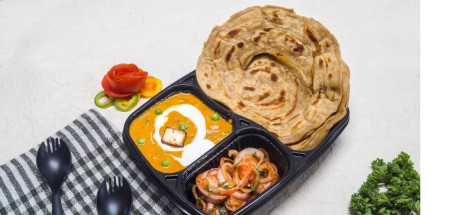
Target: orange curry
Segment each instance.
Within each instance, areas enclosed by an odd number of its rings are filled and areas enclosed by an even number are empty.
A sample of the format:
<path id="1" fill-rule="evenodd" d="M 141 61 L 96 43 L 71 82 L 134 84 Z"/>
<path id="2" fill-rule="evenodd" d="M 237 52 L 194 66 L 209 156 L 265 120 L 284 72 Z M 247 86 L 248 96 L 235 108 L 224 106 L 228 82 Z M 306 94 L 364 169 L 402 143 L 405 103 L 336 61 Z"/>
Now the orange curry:
<path id="1" fill-rule="evenodd" d="M 205 119 L 206 132 L 205 139 L 209 140 L 216 144 L 232 133 L 232 121 L 223 119 L 223 118 L 207 106 L 195 96 L 189 93 L 178 93 L 167 98 L 159 102 L 147 110 L 139 116 L 132 122 L 129 130 L 132 138 L 142 153 L 153 167 L 158 170 L 165 173 L 174 173 L 183 170 L 186 166 L 182 165 L 175 157 L 181 157 L 184 151 L 168 151 L 163 149 L 152 136 L 156 129 L 159 129 L 159 134 L 162 135 L 166 127 L 178 129 L 182 124 L 186 125 L 185 129 L 186 135 L 184 142 L 184 146 L 191 144 L 197 132 L 197 125 L 191 120 L 191 116 L 185 116 L 176 111 L 172 111 L 167 114 L 168 120 L 159 128 L 155 128 L 155 119 L 161 114 L 165 112 L 168 108 L 184 104 L 189 104 L 195 107 L 201 112 Z"/>

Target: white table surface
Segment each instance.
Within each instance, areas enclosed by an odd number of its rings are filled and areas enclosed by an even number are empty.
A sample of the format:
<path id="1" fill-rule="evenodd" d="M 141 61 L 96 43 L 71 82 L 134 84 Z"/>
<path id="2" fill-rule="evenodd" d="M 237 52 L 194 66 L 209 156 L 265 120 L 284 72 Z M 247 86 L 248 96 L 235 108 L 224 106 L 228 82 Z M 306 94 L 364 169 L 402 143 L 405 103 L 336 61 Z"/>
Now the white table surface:
<path id="1" fill-rule="evenodd" d="M 341 46 L 342 56 L 351 69 L 351 88 L 350 101 L 351 119 L 349 125 L 335 143 L 304 177 L 300 177 L 294 184 L 268 206 L 274 214 L 295 214 L 300 211 L 309 214 L 347 214 L 351 194 L 357 190 L 371 170 L 370 162 L 380 156 L 389 162 L 402 151 L 409 152 L 418 172 L 420 168 L 419 128 L 419 2 L 411 0 L 388 0 L 366 1 L 362 0 L 336 1 L 183 1 L 123 1 L 55 0 L 0 0 L 0 90 L 2 99 L 0 106 L 0 165 L 34 146 L 90 108 L 96 108 L 92 99 L 102 89 L 100 83 L 103 76 L 111 66 L 123 62 L 135 63 L 152 75 L 161 78 L 165 87 L 194 69 L 203 45 L 213 27 L 226 21 L 231 14 L 253 5 L 274 4 L 292 8 L 299 14 L 319 20 L 335 35 Z M 96 109 L 121 129 L 128 114 L 117 111 L 113 108 Z M 137 107 L 146 102 L 142 99 Z M 262 209 L 267 213 L 269 209 Z"/>

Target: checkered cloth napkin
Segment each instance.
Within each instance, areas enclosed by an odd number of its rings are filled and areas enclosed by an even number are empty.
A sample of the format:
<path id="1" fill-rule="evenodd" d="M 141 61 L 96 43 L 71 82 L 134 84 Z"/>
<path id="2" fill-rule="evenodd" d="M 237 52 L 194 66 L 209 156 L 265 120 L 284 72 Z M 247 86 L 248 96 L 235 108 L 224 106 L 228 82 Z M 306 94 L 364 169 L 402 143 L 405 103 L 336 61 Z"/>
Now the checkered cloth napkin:
<path id="1" fill-rule="evenodd" d="M 95 201 L 98 188 L 103 180 L 109 177 L 123 175 L 129 182 L 133 191 L 133 201 L 132 214 L 177 214 L 181 213 L 140 171 L 128 156 L 126 147 L 122 140 L 121 132 L 95 110 L 89 110 L 51 137 L 61 137 L 70 148 L 72 155 L 72 166 L 69 174 L 62 188 L 62 205 L 65 214 L 96 214 L 96 206 Z M 50 214 L 52 210 L 51 195 L 51 190 L 39 173 L 35 165 L 38 146 L 0 166 L 0 214 Z"/>

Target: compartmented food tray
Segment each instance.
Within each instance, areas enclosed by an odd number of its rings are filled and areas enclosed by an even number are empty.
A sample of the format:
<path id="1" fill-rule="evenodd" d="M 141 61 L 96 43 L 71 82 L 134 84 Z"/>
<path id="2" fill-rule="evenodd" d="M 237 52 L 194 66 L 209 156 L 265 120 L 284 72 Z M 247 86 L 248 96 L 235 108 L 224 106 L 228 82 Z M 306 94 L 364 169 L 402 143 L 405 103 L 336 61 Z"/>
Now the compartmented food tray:
<path id="1" fill-rule="evenodd" d="M 222 157 L 228 157 L 228 151 L 234 149 L 239 151 L 248 147 L 263 148 L 269 153 L 270 161 L 276 165 L 280 178 L 279 180 L 266 190 L 237 210 L 229 214 L 249 214 L 260 207 L 308 169 L 326 150 L 335 140 L 349 123 L 349 108 L 344 118 L 333 127 L 323 141 L 314 149 L 307 151 L 296 151 L 289 148 L 283 144 L 273 135 L 261 126 L 254 122 L 246 118 L 232 112 L 220 104 L 214 101 L 204 94 L 198 85 L 196 79 L 195 70 L 172 84 L 147 102 L 130 115 L 126 121 L 124 126 L 123 137 L 125 143 L 130 152 L 131 157 L 140 169 L 181 211 L 187 214 L 206 214 L 195 206 L 196 201 L 191 193 L 191 187 L 194 185 L 196 176 L 201 173 L 217 166 Z M 129 130 L 132 122 L 145 111 L 152 107 L 155 104 L 171 96 L 181 92 L 193 94 L 210 108 L 220 114 L 224 119 L 232 121 L 232 133 L 181 171 L 174 173 L 164 173 L 157 170 L 151 165 L 139 149 L 130 134 Z"/>

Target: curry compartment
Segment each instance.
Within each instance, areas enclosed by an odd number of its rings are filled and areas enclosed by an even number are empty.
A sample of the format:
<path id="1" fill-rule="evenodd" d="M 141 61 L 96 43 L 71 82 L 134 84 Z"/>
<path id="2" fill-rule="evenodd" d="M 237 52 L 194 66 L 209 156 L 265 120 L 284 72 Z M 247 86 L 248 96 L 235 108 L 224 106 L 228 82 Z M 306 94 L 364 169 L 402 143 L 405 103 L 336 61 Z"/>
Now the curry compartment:
<path id="1" fill-rule="evenodd" d="M 182 83 L 180 84 L 173 84 L 161 92 L 155 97 L 150 100 L 133 113 L 128 119 L 124 126 L 125 142 L 131 142 L 132 148 L 140 154 L 143 152 L 143 155 L 153 168 L 161 173 L 175 174 L 183 170 L 198 158 L 203 157 L 206 152 L 213 150 L 219 146 L 227 137 L 231 136 L 235 128 L 234 122 L 234 115 L 225 109 L 218 106 L 218 104 L 212 101 L 204 95 L 202 91 L 196 87 L 189 84 Z M 157 152 L 156 157 L 150 152 L 159 146 L 155 143 L 160 140 L 155 137 L 159 132 L 161 134 L 164 129 L 154 128 L 153 124 L 158 117 L 167 113 L 166 117 L 170 116 L 174 117 L 174 113 L 175 108 L 171 111 L 166 111 L 174 107 L 172 102 L 166 105 L 167 98 L 184 98 L 188 105 L 184 104 L 194 109 L 204 108 L 200 114 L 199 121 L 190 121 L 188 122 L 180 121 L 184 124 L 192 125 L 193 122 L 198 122 L 191 126 L 186 128 L 193 133 L 188 133 L 189 138 L 201 138 L 199 131 L 206 132 L 202 138 L 205 136 L 216 144 L 210 147 L 205 143 L 203 152 L 198 152 L 196 156 L 191 156 L 194 152 L 188 154 L 195 159 L 189 161 L 187 156 L 186 164 L 182 163 L 177 169 L 169 171 L 164 171 L 157 166 L 156 162 L 161 162 L 159 157 L 161 152 Z M 210 128 L 214 126 L 218 127 L 213 129 L 217 132 L 209 133 L 209 127 L 202 130 L 200 127 L 201 125 L 206 126 L 212 125 Z M 212 112 L 216 113 L 216 120 L 210 120 L 211 115 L 207 115 Z M 193 116 L 191 111 L 187 111 L 186 115 L 191 119 Z M 174 121 L 168 120 L 161 126 L 165 126 L 169 122 L 175 125 Z M 190 96 L 194 96 L 198 101 L 192 101 Z M 201 143 L 201 141 L 194 139 L 193 143 Z M 189 145 L 192 150 L 195 151 L 195 146 Z M 165 105 L 164 109 L 160 109 L 160 104 Z M 160 114 L 156 114 L 156 110 L 160 110 Z M 159 151 L 167 150 L 165 147 Z M 195 127 L 198 128 L 196 134 L 196 129 L 191 129 Z M 144 143 L 137 142 L 141 140 Z M 177 126 L 175 129 L 179 131 Z M 129 130 L 134 128 L 137 130 Z M 183 104 L 176 104 L 178 106 Z M 173 125 L 169 128 L 175 127 Z M 185 150 L 183 147 L 181 151 Z M 168 160 L 172 163 L 174 161 Z"/>
<path id="2" fill-rule="evenodd" d="M 233 149 L 239 151 L 249 147 L 266 149 L 270 157 L 270 162 L 276 165 L 280 179 L 274 184 L 254 199 L 248 202 L 242 207 L 230 214 L 246 214 L 250 213 L 259 207 L 280 191 L 280 187 L 286 185 L 281 181 L 286 180 L 291 164 L 288 154 L 287 149 L 283 147 L 283 145 L 265 131 L 257 128 L 251 128 L 243 130 L 240 135 L 235 138 L 234 140 L 212 155 L 210 159 L 205 160 L 205 162 L 196 166 L 192 166 L 186 169 L 183 174 L 184 185 L 183 190 L 184 195 L 187 201 L 191 202 L 193 205 L 190 212 L 192 214 L 206 214 L 195 206 L 196 201 L 191 190 L 196 181 L 196 177 L 201 173 L 212 168 L 217 168 L 222 157 L 229 157 L 228 152 Z"/>

